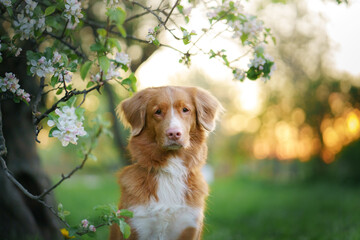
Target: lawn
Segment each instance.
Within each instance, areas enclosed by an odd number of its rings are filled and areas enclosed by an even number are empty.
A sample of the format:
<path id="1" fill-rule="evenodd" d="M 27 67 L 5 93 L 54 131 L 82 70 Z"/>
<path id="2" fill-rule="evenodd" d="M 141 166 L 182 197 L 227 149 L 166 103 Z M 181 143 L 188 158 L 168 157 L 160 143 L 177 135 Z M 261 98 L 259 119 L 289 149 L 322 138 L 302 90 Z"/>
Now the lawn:
<path id="1" fill-rule="evenodd" d="M 211 186 L 211 194 L 208 200 L 204 233 L 204 240 L 229 240 L 233 239 L 256 240 L 351 240 L 360 239 L 360 189 L 356 187 L 348 187 L 326 183 L 307 184 L 297 183 L 280 183 L 239 179 L 235 178 L 217 179 Z M 77 224 L 84 218 L 90 217 L 93 213 L 92 208 L 97 205 L 111 203 L 117 204 L 119 193 L 115 178 L 111 176 L 77 176 L 61 186 L 56 193 L 57 198 L 71 214 L 67 218 L 71 224 Z M 97 230 L 97 239 L 107 239 L 107 228 Z"/>

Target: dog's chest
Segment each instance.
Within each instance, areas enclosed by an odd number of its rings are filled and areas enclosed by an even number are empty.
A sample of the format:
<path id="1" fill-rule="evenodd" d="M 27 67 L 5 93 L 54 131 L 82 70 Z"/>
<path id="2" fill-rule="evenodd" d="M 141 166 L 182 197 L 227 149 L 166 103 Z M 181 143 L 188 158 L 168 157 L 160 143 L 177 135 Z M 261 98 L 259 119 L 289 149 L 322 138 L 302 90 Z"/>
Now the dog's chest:
<path id="1" fill-rule="evenodd" d="M 134 216 L 131 222 L 132 226 L 136 229 L 140 239 L 177 239 L 183 230 L 188 227 L 192 227 L 196 228 L 199 221 L 202 216 L 202 210 L 198 208 L 194 208 L 187 205 L 185 199 L 185 195 L 188 190 L 187 183 L 187 169 L 183 164 L 182 160 L 178 158 L 169 159 L 169 164 L 158 172 L 156 176 L 157 188 L 157 200 L 154 196 L 147 205 L 140 205 L 129 208 L 134 212 Z"/>
<path id="2" fill-rule="evenodd" d="M 182 160 L 179 158 L 172 158 L 168 160 L 168 165 L 160 170 L 159 171 L 156 176 L 157 188 L 157 192 L 156 192 L 159 204 L 178 205 L 183 205 L 185 201 L 184 197 L 187 190 L 187 186 L 186 182 L 187 178 L 187 173 L 188 175 L 187 169 L 183 164 Z"/>

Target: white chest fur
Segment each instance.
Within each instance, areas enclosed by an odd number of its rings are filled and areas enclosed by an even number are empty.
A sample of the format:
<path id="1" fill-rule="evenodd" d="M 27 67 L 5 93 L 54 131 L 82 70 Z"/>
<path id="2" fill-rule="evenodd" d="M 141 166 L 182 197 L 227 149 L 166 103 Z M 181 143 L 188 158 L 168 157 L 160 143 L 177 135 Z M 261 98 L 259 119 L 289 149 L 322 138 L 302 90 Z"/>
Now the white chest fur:
<path id="1" fill-rule="evenodd" d="M 134 212 L 134 216 L 131 220 L 132 227 L 136 229 L 140 239 L 165 240 L 177 239 L 184 229 L 191 227 L 197 228 L 199 222 L 202 218 L 202 209 L 188 206 L 185 201 L 185 192 L 188 191 L 186 181 L 188 172 L 186 167 L 185 167 L 181 158 L 172 158 L 168 160 L 168 165 L 160 170 L 156 176 L 157 184 L 158 184 L 157 191 L 158 201 L 154 198 L 146 205 L 140 205 L 131 207 L 130 210 Z"/>

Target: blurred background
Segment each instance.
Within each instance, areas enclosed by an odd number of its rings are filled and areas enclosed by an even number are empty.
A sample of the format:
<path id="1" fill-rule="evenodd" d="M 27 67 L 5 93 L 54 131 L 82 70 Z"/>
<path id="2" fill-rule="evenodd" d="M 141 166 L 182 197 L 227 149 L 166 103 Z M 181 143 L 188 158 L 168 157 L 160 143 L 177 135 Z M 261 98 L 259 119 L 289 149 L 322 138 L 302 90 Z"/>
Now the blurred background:
<path id="1" fill-rule="evenodd" d="M 209 90 L 220 100 L 226 111 L 218 123 L 216 131 L 209 136 L 208 172 L 212 177 L 203 239 L 360 239 L 360 80 L 360 1 L 354 1 L 339 5 L 336 1 L 328 0 L 259 1 L 244 1 L 245 9 L 263 20 L 266 26 L 271 28 L 277 43 L 268 47 L 269 52 L 275 59 L 277 70 L 269 82 L 246 80 L 242 82 L 235 81 L 230 70 L 215 60 L 201 55 L 192 58 L 192 65 L 187 67 L 179 63 L 180 56 L 174 50 L 167 48 L 158 49 L 154 46 L 133 41 L 122 41 L 122 48 L 132 58 L 131 67 L 138 79 L 138 89 L 153 86 L 170 85 L 184 85 L 199 86 Z M 114 110 L 118 103 L 130 95 L 120 85 L 114 84 L 104 88 L 101 95 L 95 93 L 88 96 L 83 106 L 86 110 L 87 129 L 92 129 L 92 121 L 98 113 L 108 121 L 114 137 L 102 136 L 94 152 L 95 158 L 89 160 L 82 171 L 60 186 L 56 193 L 57 198 L 71 214 L 68 218 L 74 225 L 91 215 L 93 207 L 100 204 L 117 203 L 120 195 L 115 173 L 129 162 L 126 147 L 128 132 L 116 118 Z M 55 181 L 61 174 L 69 171 L 81 162 L 73 145 L 64 149 L 56 139 L 48 138 L 48 128 L 40 132 L 38 148 L 45 168 Z M 229 55 L 240 55 L 241 47 L 229 37 L 203 40 L 204 49 L 229 49 Z M 156 19 L 148 16 L 127 26 L 127 32 L 145 38 L 147 29 L 156 25 Z M 105 16 L 104 2 L 90 2 L 88 14 L 101 21 Z M 200 33 L 205 14 L 194 7 L 189 27 Z M 81 31 L 82 44 L 89 45 L 95 42 L 91 27 L 84 27 Z M 166 34 L 160 34 L 159 40 L 181 49 L 181 45 Z M 98 239 L 106 239 L 108 229 L 98 229 Z M 77 75 L 79 87 L 82 82 Z"/>

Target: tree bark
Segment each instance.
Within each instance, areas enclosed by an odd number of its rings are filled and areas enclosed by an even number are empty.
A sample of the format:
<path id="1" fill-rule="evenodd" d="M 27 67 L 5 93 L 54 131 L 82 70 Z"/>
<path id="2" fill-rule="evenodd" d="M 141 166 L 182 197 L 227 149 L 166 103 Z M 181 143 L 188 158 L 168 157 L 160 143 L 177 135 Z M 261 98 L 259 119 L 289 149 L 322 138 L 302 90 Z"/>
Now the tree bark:
<path id="1" fill-rule="evenodd" d="M 1 101 L 0 110 L 0 149 L 6 162 L 9 169 L 18 181 L 33 194 L 38 195 L 45 189 L 50 186 L 50 181 L 44 172 L 38 155 L 36 149 L 34 128 L 32 121 L 31 107 L 23 103 L 15 103 L 11 100 Z M 55 240 L 62 239 L 59 223 L 54 215 L 40 203 L 25 196 L 5 175 L 3 169 L 0 169 L 0 239 L 6 240 L 33 239 Z M 26 76 L 26 58 L 24 55 L 19 58 L 4 59 L 4 64 L 0 68 L 0 75 L 4 76 L 5 72 L 13 72 L 20 80 L 20 85 L 34 97 L 39 89 L 36 79 Z M 47 195 L 44 200 L 48 204 L 54 206 L 55 202 L 52 195 Z"/>

